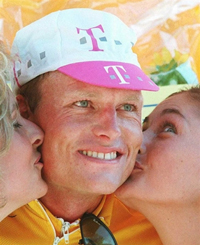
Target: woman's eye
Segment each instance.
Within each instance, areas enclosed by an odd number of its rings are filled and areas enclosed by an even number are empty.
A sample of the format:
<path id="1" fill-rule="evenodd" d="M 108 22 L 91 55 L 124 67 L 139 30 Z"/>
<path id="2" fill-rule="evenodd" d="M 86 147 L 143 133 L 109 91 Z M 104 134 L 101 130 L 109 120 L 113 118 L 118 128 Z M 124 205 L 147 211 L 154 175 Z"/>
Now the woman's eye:
<path id="1" fill-rule="evenodd" d="M 176 133 L 176 127 L 175 129 L 174 125 L 165 125 L 164 128 L 163 132 L 164 131 L 165 132 Z"/>
<path id="2" fill-rule="evenodd" d="M 135 111 L 136 109 L 137 108 L 133 105 L 129 104 L 125 104 L 124 106 L 123 104 L 123 110 L 126 111 Z"/>
<path id="3" fill-rule="evenodd" d="M 16 121 L 13 123 L 13 127 L 16 128 L 21 128 L 23 126 L 21 124 Z"/>
<path id="4" fill-rule="evenodd" d="M 89 105 L 89 101 L 87 100 L 82 100 L 74 103 L 76 104 L 74 105 L 81 107 L 88 107 Z"/>

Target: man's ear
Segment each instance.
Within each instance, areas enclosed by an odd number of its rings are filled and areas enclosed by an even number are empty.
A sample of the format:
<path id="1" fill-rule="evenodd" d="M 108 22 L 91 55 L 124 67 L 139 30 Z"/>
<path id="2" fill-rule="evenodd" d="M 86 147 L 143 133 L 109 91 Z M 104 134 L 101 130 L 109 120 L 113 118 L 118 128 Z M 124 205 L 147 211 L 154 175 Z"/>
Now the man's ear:
<path id="1" fill-rule="evenodd" d="M 18 103 L 19 109 L 21 116 L 27 119 L 32 115 L 32 113 L 26 100 L 24 97 L 25 96 L 23 96 L 19 94 L 19 95 L 16 96 L 16 99 Z"/>

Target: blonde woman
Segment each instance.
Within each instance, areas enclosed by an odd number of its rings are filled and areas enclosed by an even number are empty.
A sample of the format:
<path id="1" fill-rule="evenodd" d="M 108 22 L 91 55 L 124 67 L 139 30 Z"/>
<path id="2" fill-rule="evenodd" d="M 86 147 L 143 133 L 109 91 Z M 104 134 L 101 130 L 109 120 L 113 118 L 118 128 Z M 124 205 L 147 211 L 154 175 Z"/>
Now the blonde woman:
<path id="1" fill-rule="evenodd" d="M 198 86 L 173 94 L 158 105 L 150 115 L 145 120 L 143 127 L 143 131 L 144 139 L 137 158 L 135 166 L 129 179 L 117 190 L 116 194 L 126 205 L 143 213 L 155 227 L 164 245 L 200 245 L 200 128 L 200 87 Z"/>
<path id="2" fill-rule="evenodd" d="M 43 196 L 47 190 L 47 186 L 41 177 L 41 170 L 43 165 L 40 161 L 41 154 L 36 149 L 43 141 L 43 132 L 36 125 L 20 116 L 14 96 L 10 90 L 6 83 L 10 78 L 10 72 L 11 70 L 8 56 L 6 54 L 2 43 L 0 43 L 0 221 L 16 209 L 21 206 L 32 200 Z"/>

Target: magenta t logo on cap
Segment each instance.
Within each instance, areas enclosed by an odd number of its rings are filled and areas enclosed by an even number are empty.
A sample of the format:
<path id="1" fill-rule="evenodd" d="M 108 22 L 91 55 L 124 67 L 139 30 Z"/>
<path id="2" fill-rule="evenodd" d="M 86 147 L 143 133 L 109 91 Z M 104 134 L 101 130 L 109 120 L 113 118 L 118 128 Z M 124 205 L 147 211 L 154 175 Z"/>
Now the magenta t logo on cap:
<path id="1" fill-rule="evenodd" d="M 112 88 L 156 91 L 160 88 L 148 78 L 141 69 L 137 59 L 137 55 L 131 50 L 136 41 L 136 36 L 132 29 L 127 26 L 116 16 L 106 12 L 97 10 L 76 8 L 78 9 L 70 9 L 54 12 L 34 22 L 18 31 L 14 40 L 12 50 L 12 54 L 17 57 L 14 68 L 16 81 L 13 85 L 14 88 L 21 86 L 39 75 L 47 72 L 57 70 L 76 79 L 96 86 L 100 86 Z"/>
<path id="2" fill-rule="evenodd" d="M 78 33 L 78 35 L 80 31 L 84 31 L 90 36 L 93 48 L 93 49 L 89 51 L 103 51 L 101 48 L 100 50 L 98 46 L 98 42 L 97 40 L 94 36 L 92 30 L 92 29 L 97 28 L 99 28 L 103 33 L 104 31 L 101 25 L 87 29 L 83 29 L 77 28 Z M 84 40 L 82 38 L 81 43 L 82 43 L 86 40 Z"/>
<path id="3" fill-rule="evenodd" d="M 123 66 L 118 66 L 114 65 L 116 66 L 107 66 L 103 68 L 105 69 L 108 74 L 109 72 L 109 68 L 113 69 L 115 75 L 110 75 L 111 80 L 112 79 L 115 79 L 116 77 L 117 76 L 120 80 L 121 82 L 118 84 L 130 84 L 130 82 L 126 82 L 122 75 L 121 74 L 118 69 L 122 69 L 125 73 L 126 71 Z M 126 74 L 123 76 L 127 78 L 130 79 L 130 76 L 127 74 Z"/>

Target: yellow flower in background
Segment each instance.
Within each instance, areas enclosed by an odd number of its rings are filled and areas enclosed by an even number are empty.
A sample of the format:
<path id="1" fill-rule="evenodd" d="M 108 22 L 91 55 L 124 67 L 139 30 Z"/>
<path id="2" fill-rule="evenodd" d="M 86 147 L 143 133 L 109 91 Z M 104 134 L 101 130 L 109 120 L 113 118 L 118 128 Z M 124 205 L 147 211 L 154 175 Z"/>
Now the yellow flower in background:
<path id="1" fill-rule="evenodd" d="M 178 64 L 178 65 L 182 65 L 181 64 L 186 62 L 189 58 L 189 54 L 181 54 L 179 51 L 175 50 L 175 54 L 174 59 Z"/>
<path id="2" fill-rule="evenodd" d="M 160 53 L 154 53 L 153 58 L 153 63 L 160 66 L 164 64 L 168 64 L 172 59 L 171 53 L 167 49 L 165 46 L 161 51 Z"/>
<path id="3" fill-rule="evenodd" d="M 179 65 L 186 62 L 188 60 L 189 56 L 189 54 L 181 54 L 179 51 L 175 50 L 174 51 L 175 54 L 173 58 L 169 50 L 165 47 L 158 53 L 154 53 L 153 57 L 153 61 L 151 65 L 151 66 L 155 67 L 156 66 L 161 66 L 165 64 L 168 64 L 174 59 L 175 62 Z"/>
<path id="4" fill-rule="evenodd" d="M 154 53 L 153 57 L 153 61 L 151 65 L 151 72 L 150 76 L 153 81 L 160 86 L 167 85 L 185 84 L 193 82 L 194 78 L 194 73 L 192 70 L 189 59 L 189 54 L 183 54 L 176 50 L 174 50 L 174 55 L 173 57 L 171 53 L 165 46 L 161 51 L 161 52 Z M 192 77 L 192 81 L 190 81 Z"/>

